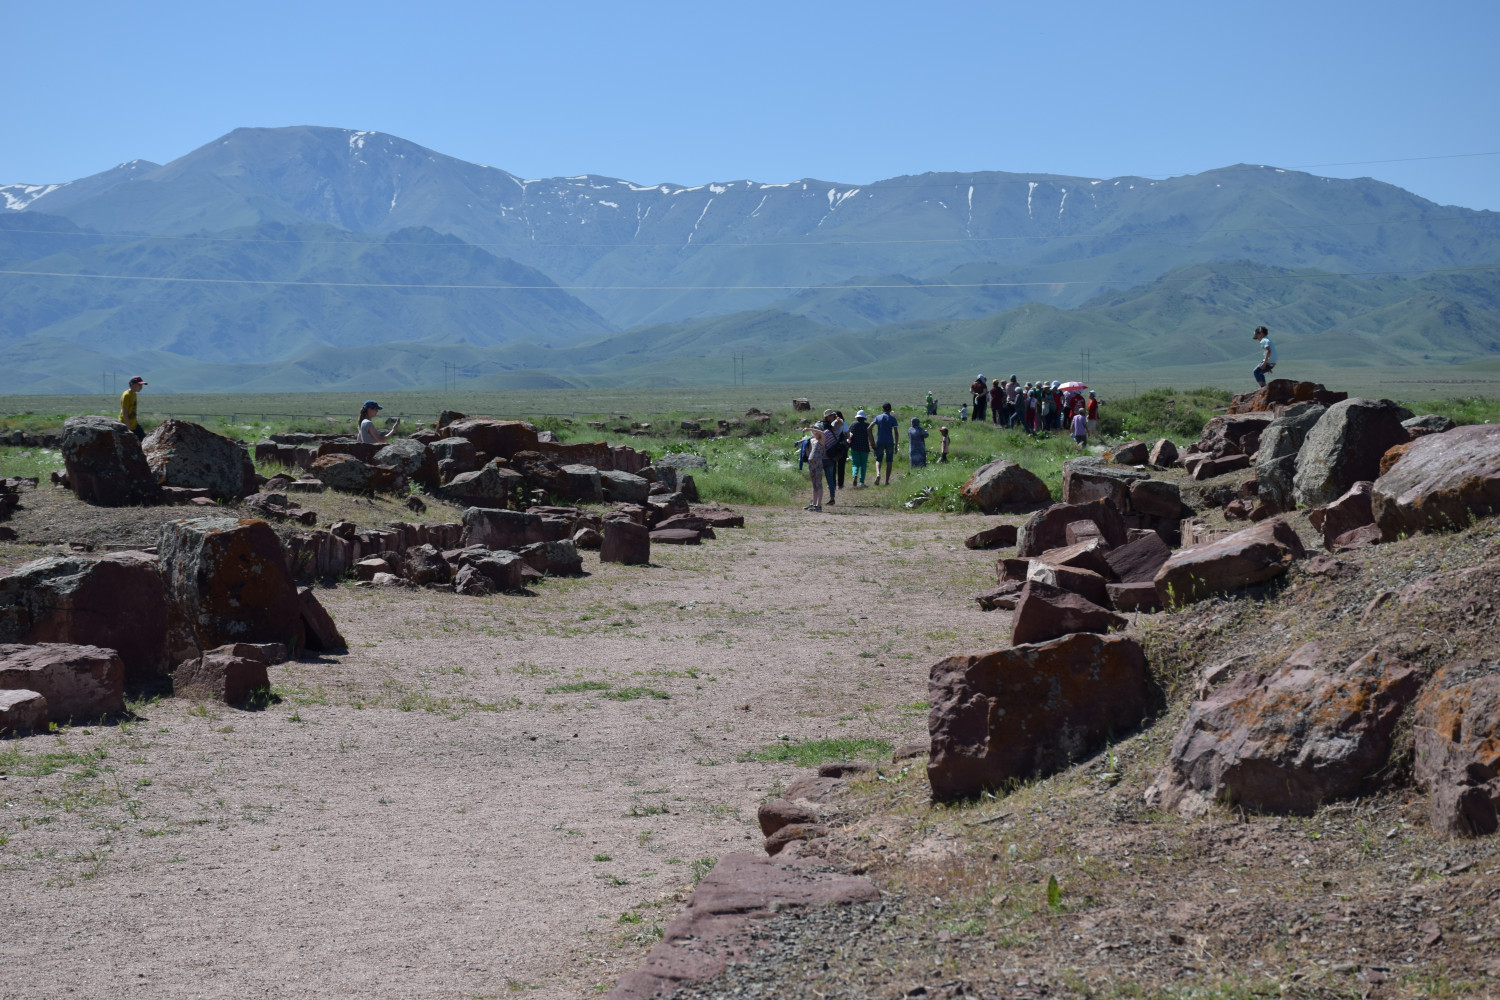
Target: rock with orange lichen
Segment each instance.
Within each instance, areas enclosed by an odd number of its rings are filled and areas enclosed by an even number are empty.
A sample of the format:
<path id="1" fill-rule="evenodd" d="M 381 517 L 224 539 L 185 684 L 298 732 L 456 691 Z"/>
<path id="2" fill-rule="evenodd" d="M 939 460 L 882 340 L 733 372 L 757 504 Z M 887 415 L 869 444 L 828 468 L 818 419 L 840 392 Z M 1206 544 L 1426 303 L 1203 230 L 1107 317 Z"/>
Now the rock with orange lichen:
<path id="1" fill-rule="evenodd" d="M 1434 830 L 1467 836 L 1494 834 L 1500 827 L 1500 665 L 1492 661 L 1468 660 L 1455 663 L 1438 672 L 1415 706 L 1415 777 L 1430 793 L 1429 819 Z"/>
<path id="2" fill-rule="evenodd" d="M 1317 642 L 1298 648 L 1274 674 L 1244 673 L 1194 705 L 1174 742 L 1167 764 L 1146 794 L 1149 802 L 1165 810 L 1191 815 L 1203 812 L 1212 801 L 1232 802 L 1256 810 L 1281 813 L 1310 813 L 1324 803 L 1355 794 L 1387 760 L 1396 723 L 1421 686 L 1421 677 L 1412 666 L 1377 649 L 1341 670 L 1321 669 Z"/>
<path id="3" fill-rule="evenodd" d="M 1465 526 L 1475 517 L 1500 511 L 1500 425 L 1484 424 L 1458 427 L 1447 432 L 1423 436 L 1410 443 L 1402 457 L 1375 481 L 1371 499 L 1374 517 L 1386 542 L 1421 531 L 1449 530 Z"/>

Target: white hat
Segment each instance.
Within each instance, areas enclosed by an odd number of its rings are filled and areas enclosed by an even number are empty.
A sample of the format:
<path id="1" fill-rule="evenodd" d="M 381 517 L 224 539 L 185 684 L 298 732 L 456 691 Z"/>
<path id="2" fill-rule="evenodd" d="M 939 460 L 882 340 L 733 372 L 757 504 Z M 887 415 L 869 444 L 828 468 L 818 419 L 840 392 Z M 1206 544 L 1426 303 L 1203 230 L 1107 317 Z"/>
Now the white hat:
<path id="1" fill-rule="evenodd" d="M 865 410 L 861 409 L 856 412 L 856 419 L 861 418 L 865 418 L 867 415 Z"/>

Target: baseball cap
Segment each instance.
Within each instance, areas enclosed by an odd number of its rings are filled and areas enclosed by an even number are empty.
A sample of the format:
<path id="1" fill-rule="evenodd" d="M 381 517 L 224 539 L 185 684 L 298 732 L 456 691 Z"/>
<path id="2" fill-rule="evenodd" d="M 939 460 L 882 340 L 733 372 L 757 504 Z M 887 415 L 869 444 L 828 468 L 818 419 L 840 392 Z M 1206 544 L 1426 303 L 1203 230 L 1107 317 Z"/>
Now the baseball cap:
<path id="1" fill-rule="evenodd" d="M 129 380 L 130 384 L 134 384 L 138 383 L 143 386 L 149 384 L 140 376 L 134 376 Z"/>
<path id="2" fill-rule="evenodd" d="M 379 410 L 384 409 L 378 403 L 372 400 L 368 400 L 362 405 L 367 409 L 374 409 Z"/>

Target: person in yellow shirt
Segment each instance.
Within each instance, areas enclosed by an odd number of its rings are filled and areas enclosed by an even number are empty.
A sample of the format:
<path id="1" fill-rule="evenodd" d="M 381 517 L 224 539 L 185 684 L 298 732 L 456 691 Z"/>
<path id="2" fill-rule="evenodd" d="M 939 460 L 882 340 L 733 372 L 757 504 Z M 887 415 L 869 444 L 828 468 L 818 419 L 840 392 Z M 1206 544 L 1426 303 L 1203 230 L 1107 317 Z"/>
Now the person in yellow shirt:
<path id="1" fill-rule="evenodd" d="M 138 421 L 137 414 L 137 393 L 148 384 L 139 375 L 130 379 L 127 390 L 122 394 L 120 404 L 120 419 L 135 436 L 139 440 L 143 440 L 145 434 Z"/>

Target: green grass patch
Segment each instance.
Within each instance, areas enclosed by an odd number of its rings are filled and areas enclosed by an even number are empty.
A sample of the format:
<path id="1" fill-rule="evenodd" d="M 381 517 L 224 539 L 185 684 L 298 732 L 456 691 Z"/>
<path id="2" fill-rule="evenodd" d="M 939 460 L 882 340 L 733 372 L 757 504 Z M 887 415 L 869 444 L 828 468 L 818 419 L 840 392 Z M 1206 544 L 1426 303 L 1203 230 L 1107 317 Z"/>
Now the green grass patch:
<path id="1" fill-rule="evenodd" d="M 843 738 L 794 741 L 781 741 L 770 744 L 761 749 L 744 753 L 738 758 L 742 762 L 789 762 L 798 766 L 809 767 L 831 762 L 859 759 L 887 759 L 892 749 L 890 742 L 870 739 Z"/>
<path id="2" fill-rule="evenodd" d="M 19 747 L 13 747 L 0 753 L 0 774 L 13 775 L 20 777 L 42 777 L 68 768 L 79 767 L 78 777 L 88 777 L 98 773 L 95 764 L 107 758 L 107 751 L 101 747 L 86 751 L 63 750 L 24 755 Z"/>
<path id="3" fill-rule="evenodd" d="M 607 692 L 603 697 L 619 701 L 629 701 L 644 698 L 650 698 L 660 700 L 668 700 L 672 697 L 669 693 L 652 688 L 636 686 L 617 689 Z"/>
<path id="4" fill-rule="evenodd" d="M 581 693 L 592 691 L 608 691 L 612 686 L 609 682 L 597 681 L 579 681 L 549 687 L 543 690 L 545 694 Z"/>

